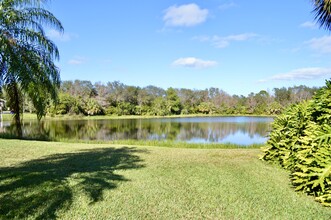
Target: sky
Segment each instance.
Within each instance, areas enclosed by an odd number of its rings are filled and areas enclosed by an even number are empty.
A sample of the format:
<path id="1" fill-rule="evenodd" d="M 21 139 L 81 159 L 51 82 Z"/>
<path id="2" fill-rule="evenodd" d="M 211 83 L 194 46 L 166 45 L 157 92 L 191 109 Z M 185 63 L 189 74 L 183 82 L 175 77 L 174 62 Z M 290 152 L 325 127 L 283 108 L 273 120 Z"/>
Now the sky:
<path id="1" fill-rule="evenodd" d="M 273 88 L 288 87 L 298 85 L 315 86 L 319 87 L 325 85 L 325 80 L 331 78 L 331 38 L 330 31 L 319 27 L 314 20 L 312 0 L 291 1 L 285 0 L 270 1 L 254 0 L 193 0 L 189 1 L 179 0 L 99 0 L 95 1 L 79 0 L 52 0 L 45 7 L 61 21 L 64 27 L 64 32 L 60 33 L 50 27 L 46 27 L 46 33 L 56 44 L 60 51 L 60 60 L 55 63 L 60 68 L 62 80 L 89 80 L 93 83 L 98 82 L 104 83 L 118 81 L 128 85 L 143 87 L 151 85 L 166 89 L 170 87 L 193 89 L 219 88 L 231 95 L 247 95 L 252 92 L 257 93 L 262 90 L 272 92 Z"/>

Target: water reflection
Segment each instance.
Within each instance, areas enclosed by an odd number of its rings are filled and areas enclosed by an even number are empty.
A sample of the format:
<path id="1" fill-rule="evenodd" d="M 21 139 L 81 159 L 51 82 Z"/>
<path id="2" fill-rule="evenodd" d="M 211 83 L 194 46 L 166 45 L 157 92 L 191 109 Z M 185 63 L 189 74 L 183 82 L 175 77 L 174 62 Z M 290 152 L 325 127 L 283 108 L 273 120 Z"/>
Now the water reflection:
<path id="1" fill-rule="evenodd" d="M 198 118 L 157 119 L 130 119 L 108 120 L 84 120 L 52 121 L 45 121 L 40 124 L 32 121 L 24 124 L 23 132 L 25 136 L 32 136 L 40 134 L 47 136 L 50 140 L 69 139 L 92 140 L 121 140 L 125 139 L 146 140 L 165 140 L 182 141 L 198 143 L 228 143 L 243 144 L 264 143 L 266 140 L 266 136 L 271 127 L 269 126 L 273 119 L 269 117 L 200 117 Z M 11 133 L 13 129 L 12 125 L 7 125 L 2 129 L 7 133 Z"/>

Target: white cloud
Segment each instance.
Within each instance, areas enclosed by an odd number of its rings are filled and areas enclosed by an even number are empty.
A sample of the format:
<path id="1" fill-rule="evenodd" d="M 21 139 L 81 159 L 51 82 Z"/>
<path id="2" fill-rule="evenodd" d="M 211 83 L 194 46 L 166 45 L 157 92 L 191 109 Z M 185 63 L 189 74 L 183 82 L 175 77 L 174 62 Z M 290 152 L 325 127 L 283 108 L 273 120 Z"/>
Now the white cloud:
<path id="1" fill-rule="evenodd" d="M 231 42 L 238 41 L 246 41 L 257 37 L 258 35 L 254 33 L 242 33 L 244 34 L 231 35 L 223 37 L 221 36 L 216 35 L 212 36 L 201 36 L 195 37 L 192 39 L 198 40 L 202 42 L 209 42 L 213 45 L 218 48 L 224 48 L 229 46 Z"/>
<path id="2" fill-rule="evenodd" d="M 206 21 L 208 14 L 209 13 L 207 9 L 202 9 L 197 5 L 193 3 L 191 4 L 184 5 L 178 6 L 176 5 L 172 6 L 165 10 L 165 14 L 163 18 L 164 21 L 166 26 L 184 26 L 188 27 L 197 25 L 202 23 Z"/>
<path id="3" fill-rule="evenodd" d="M 77 37 L 77 35 L 73 34 L 66 33 L 62 33 L 56 30 L 52 29 L 51 29 L 47 31 L 47 36 L 54 40 L 58 40 L 64 42 L 66 42 L 72 40 L 72 38 Z"/>
<path id="4" fill-rule="evenodd" d="M 310 67 L 308 68 L 302 68 L 293 70 L 289 72 L 275 75 L 267 79 L 259 80 L 259 82 L 276 81 L 283 81 L 302 80 L 312 80 L 327 76 L 331 74 L 331 69 L 325 68 L 314 67 Z"/>
<path id="5" fill-rule="evenodd" d="M 86 63 L 87 59 L 83 57 L 74 57 L 74 58 L 69 60 L 68 63 L 68 64 L 73 65 L 80 65 Z"/>
<path id="6" fill-rule="evenodd" d="M 320 53 L 331 53 L 331 36 L 325 36 L 318 38 L 314 38 L 306 42 L 305 42 L 311 49 L 315 50 Z"/>
<path id="7" fill-rule="evenodd" d="M 176 60 L 172 63 L 172 65 L 177 66 L 187 67 L 194 68 L 207 68 L 212 67 L 217 65 L 217 62 L 215 61 L 204 60 L 193 57 L 187 57 L 185 58 L 180 58 Z"/>
<path id="8" fill-rule="evenodd" d="M 227 2 L 229 3 L 225 3 L 218 6 L 220 7 L 217 7 L 221 10 L 226 10 L 230 8 L 237 7 L 238 5 L 236 3 L 232 2 Z"/>
<path id="9" fill-rule="evenodd" d="M 306 22 L 305 22 L 301 24 L 300 23 L 300 27 L 304 28 L 315 29 L 318 27 L 315 22 L 308 21 Z"/>

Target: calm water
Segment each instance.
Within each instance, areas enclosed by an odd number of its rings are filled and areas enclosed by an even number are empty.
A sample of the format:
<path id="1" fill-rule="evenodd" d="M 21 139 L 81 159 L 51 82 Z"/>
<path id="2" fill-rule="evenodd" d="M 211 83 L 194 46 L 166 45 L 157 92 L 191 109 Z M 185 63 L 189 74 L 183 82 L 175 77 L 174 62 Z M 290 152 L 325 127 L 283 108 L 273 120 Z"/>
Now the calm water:
<path id="1" fill-rule="evenodd" d="M 40 126 L 34 121 L 24 123 L 24 135 L 29 136 L 42 133 L 46 135 L 51 139 L 59 139 L 63 138 L 68 139 L 95 140 L 121 140 L 125 139 L 146 140 L 165 140 L 182 141 L 196 143 L 230 143 L 246 145 L 257 143 L 265 143 L 267 139 L 266 137 L 270 129 L 273 118 L 269 117 L 198 117 L 194 118 L 178 118 L 156 119 L 129 119 L 107 120 L 72 120 L 46 121 Z M 9 123 L 3 125 L 2 131 L 9 133 L 14 129 Z"/>

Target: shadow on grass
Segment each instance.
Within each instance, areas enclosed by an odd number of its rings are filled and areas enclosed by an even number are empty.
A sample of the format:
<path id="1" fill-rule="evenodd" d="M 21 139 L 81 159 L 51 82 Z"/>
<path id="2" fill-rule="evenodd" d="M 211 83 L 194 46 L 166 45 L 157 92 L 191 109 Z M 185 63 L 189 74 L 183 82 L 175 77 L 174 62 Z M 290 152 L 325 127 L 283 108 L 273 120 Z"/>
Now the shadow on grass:
<path id="1" fill-rule="evenodd" d="M 140 158 L 136 153 L 147 152 L 133 148 L 125 147 L 121 148 L 105 148 L 82 151 L 72 153 L 52 155 L 44 158 L 23 163 L 14 167 L 10 167 L 0 168 L 0 218 L 19 219 L 30 217 L 37 219 L 56 219 L 56 211 L 68 209 L 71 205 L 75 196 L 86 195 L 92 204 L 103 199 L 103 191 L 116 188 L 117 184 L 122 181 L 129 181 L 123 176 L 115 173 L 116 171 L 128 169 L 136 169 L 144 167 Z"/>

